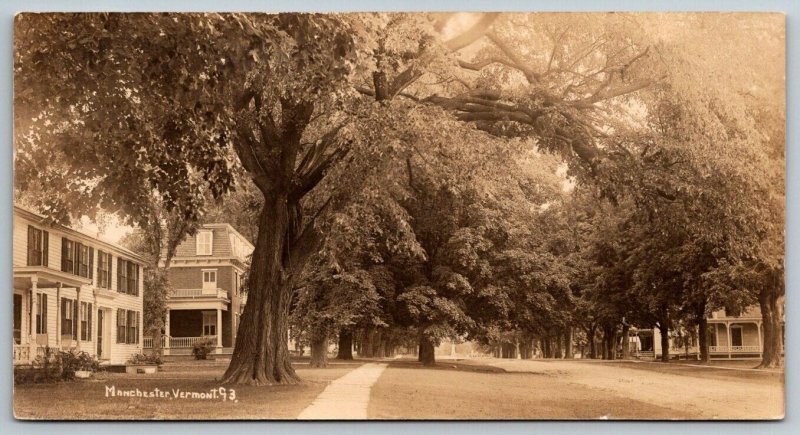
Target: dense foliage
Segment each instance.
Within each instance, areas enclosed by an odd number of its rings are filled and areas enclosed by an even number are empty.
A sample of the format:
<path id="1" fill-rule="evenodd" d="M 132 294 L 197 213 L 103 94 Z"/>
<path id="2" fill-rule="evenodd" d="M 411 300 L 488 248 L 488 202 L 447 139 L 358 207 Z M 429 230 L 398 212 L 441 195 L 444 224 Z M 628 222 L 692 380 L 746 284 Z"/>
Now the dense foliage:
<path id="1" fill-rule="evenodd" d="M 627 335 L 632 325 L 682 331 L 700 326 L 713 310 L 723 307 L 735 312 L 758 300 L 764 316 L 766 345 L 764 365 L 780 364 L 780 303 L 783 293 L 783 41 L 773 16 L 727 17 L 560 14 L 84 14 L 18 15 L 15 67 L 16 190 L 54 219 L 62 221 L 98 208 L 118 213 L 147 234 L 165 235 L 149 243 L 160 266 L 162 248 L 172 246 L 205 220 L 227 217 L 256 243 L 247 283 L 248 298 L 226 382 L 261 384 L 297 382 L 288 358 L 287 329 L 311 343 L 315 364 L 324 366 L 329 339 L 339 334 L 340 356 L 347 358 L 353 344 L 362 356 L 388 356 L 400 347 L 415 348 L 424 363 L 434 363 L 434 346 L 444 339 L 468 339 L 529 356 L 537 346 L 545 356 L 571 356 L 575 345 L 589 345 L 594 357 L 596 334 L 603 336 L 603 355 L 614 358 L 618 334 Z M 736 32 L 722 30 L 734 19 Z"/>

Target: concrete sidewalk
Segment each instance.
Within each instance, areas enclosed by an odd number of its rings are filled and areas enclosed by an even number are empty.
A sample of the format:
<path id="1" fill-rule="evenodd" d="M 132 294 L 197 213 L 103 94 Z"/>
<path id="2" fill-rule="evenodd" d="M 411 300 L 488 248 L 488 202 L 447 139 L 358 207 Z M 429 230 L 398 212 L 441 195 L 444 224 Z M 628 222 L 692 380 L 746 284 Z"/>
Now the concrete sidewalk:
<path id="1" fill-rule="evenodd" d="M 375 384 L 385 369 L 387 364 L 368 363 L 335 380 L 305 409 L 296 417 L 301 420 L 329 420 L 366 419 L 371 387 Z"/>

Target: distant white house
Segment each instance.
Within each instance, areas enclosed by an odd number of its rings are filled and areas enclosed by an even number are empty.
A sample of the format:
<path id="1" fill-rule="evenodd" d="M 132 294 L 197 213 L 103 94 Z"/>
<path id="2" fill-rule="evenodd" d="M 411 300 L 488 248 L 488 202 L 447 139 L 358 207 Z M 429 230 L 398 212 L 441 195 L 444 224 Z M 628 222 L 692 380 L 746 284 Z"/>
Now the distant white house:
<path id="1" fill-rule="evenodd" d="M 44 353 L 46 347 L 64 350 L 73 349 L 87 352 L 97 357 L 104 364 L 123 364 L 133 355 L 142 351 L 143 282 L 142 275 L 144 260 L 134 252 L 65 226 L 49 224 L 44 217 L 15 205 L 13 228 L 13 364 L 26 364 Z"/>
<path id="2" fill-rule="evenodd" d="M 764 338 L 761 313 L 758 304 L 749 307 L 738 316 L 729 315 L 722 309 L 714 312 L 708 319 L 708 333 L 709 359 L 758 359 L 762 357 Z M 631 338 L 631 350 L 640 357 L 658 357 L 661 353 L 661 336 L 659 328 L 638 330 Z M 695 357 L 699 352 L 698 343 L 691 343 L 687 348 L 683 343 L 679 343 L 671 337 L 670 342 L 670 353 L 676 355 L 690 354 Z"/>

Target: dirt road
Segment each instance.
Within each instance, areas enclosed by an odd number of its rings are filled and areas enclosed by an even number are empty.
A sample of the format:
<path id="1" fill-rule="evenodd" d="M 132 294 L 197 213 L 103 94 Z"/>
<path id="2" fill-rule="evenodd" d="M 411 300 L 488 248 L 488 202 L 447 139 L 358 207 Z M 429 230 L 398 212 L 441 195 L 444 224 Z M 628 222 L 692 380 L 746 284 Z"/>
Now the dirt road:
<path id="1" fill-rule="evenodd" d="M 482 359 L 469 361 L 441 361 L 436 369 L 421 368 L 406 364 L 390 364 L 373 389 L 369 410 L 369 418 L 448 418 L 488 419 L 497 418 L 544 419 L 758 419 L 783 417 L 784 410 L 783 373 L 746 371 L 659 364 L 591 361 Z"/>

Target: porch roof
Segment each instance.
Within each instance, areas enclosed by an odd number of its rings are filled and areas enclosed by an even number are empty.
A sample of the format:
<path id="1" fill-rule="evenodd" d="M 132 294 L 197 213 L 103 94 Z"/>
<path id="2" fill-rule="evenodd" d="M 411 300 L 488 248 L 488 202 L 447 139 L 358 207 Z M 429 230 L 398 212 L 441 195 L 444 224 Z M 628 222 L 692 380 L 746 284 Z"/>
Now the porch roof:
<path id="1" fill-rule="evenodd" d="M 33 280 L 37 282 L 37 287 L 44 288 L 53 287 L 57 287 L 59 283 L 64 287 L 78 287 L 91 285 L 92 281 L 91 279 L 43 266 L 19 266 L 13 268 L 13 284 L 15 288 L 31 288 Z"/>

